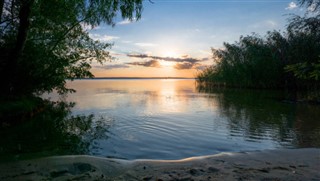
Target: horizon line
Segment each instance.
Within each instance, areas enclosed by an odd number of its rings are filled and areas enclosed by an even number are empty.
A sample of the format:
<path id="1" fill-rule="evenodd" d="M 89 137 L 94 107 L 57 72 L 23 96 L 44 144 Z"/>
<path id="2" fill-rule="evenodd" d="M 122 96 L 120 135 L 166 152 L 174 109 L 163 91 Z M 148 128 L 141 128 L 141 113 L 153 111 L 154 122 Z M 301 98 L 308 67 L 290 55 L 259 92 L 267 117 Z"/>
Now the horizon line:
<path id="1" fill-rule="evenodd" d="M 91 78 L 77 78 L 80 79 L 195 79 L 197 78 L 189 77 L 95 77 Z"/>

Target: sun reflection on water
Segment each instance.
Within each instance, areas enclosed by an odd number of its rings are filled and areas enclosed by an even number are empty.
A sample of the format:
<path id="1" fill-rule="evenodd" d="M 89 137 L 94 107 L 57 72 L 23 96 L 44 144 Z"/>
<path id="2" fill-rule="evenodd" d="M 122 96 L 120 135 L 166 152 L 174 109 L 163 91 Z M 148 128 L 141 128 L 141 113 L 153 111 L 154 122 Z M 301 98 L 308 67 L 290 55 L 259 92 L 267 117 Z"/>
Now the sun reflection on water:
<path id="1" fill-rule="evenodd" d="M 195 88 L 190 86 L 190 82 L 195 80 L 185 80 L 177 81 L 169 79 L 154 79 L 150 80 L 141 81 L 137 80 L 123 80 L 119 81 L 113 80 L 85 80 L 70 82 L 68 82 L 68 86 L 78 90 L 74 95 L 69 97 L 67 100 L 77 102 L 76 109 L 98 109 L 105 108 L 111 109 L 124 106 L 140 107 L 143 106 L 145 112 L 179 112 L 185 111 L 185 106 L 189 100 L 188 96 L 194 92 L 195 92 Z"/>

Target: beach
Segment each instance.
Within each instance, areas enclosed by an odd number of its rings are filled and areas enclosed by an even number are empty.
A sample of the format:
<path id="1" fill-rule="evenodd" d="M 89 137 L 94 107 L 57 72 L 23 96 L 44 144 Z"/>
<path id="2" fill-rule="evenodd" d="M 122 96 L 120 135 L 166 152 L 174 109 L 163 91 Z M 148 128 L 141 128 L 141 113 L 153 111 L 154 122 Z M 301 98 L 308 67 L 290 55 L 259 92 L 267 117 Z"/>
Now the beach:
<path id="1" fill-rule="evenodd" d="M 0 180 L 99 180 L 200 180 L 260 180 L 264 181 L 301 180 L 320 180 L 320 149 L 314 148 L 307 148 L 303 149 L 286 149 L 231 153 L 226 152 L 214 155 L 188 158 L 180 160 L 126 160 L 89 156 L 85 155 L 63 156 L 48 157 L 44 158 L 4 163 L 0 163 Z"/>

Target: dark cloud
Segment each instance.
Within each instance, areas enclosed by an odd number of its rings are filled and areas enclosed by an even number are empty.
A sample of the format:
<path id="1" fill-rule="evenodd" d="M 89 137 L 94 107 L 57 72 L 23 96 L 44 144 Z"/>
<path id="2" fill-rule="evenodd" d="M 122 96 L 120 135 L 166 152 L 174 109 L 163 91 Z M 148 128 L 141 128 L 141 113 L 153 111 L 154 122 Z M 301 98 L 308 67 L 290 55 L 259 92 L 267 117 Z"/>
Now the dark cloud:
<path id="1" fill-rule="evenodd" d="M 175 62 L 183 62 L 196 63 L 202 61 L 204 61 L 199 59 L 198 59 L 185 56 L 182 58 L 165 57 L 156 56 L 152 56 L 144 54 L 129 54 L 126 56 L 130 57 L 139 58 L 150 58 L 154 60 L 161 60 Z"/>
<path id="2" fill-rule="evenodd" d="M 186 69 L 191 69 L 195 68 L 199 69 L 203 68 L 199 62 L 210 60 L 208 58 L 198 59 L 190 57 L 187 55 L 183 55 L 182 58 L 164 57 L 156 56 L 152 56 L 145 54 L 128 54 L 127 56 L 129 57 L 145 59 L 146 58 L 148 58 L 153 59 L 147 62 L 134 62 L 129 64 L 134 65 L 149 66 L 150 63 L 151 65 L 151 61 L 156 61 L 158 66 L 156 67 L 160 67 L 160 65 L 158 61 L 156 60 L 161 60 L 165 61 L 176 62 L 176 64 L 174 67 L 174 68 L 179 70 Z M 153 67 L 155 67 L 154 65 Z"/>
<path id="3" fill-rule="evenodd" d="M 155 60 L 149 60 L 151 61 L 142 62 L 138 62 L 126 63 L 129 65 L 143 66 L 148 67 L 158 67 L 158 68 L 162 66 L 160 65 L 159 61 Z"/>
<path id="4" fill-rule="evenodd" d="M 99 66 L 95 66 L 95 68 L 104 69 L 108 70 L 113 69 L 127 68 L 131 67 L 130 66 L 123 64 L 114 64 L 112 65 Z"/>
<path id="5" fill-rule="evenodd" d="M 145 54 L 127 54 L 128 57 L 143 58 L 149 58 L 149 56 Z"/>
<path id="6" fill-rule="evenodd" d="M 209 58 L 203 58 L 200 60 L 205 61 L 209 60 Z"/>
<path id="7" fill-rule="evenodd" d="M 194 68 L 194 64 L 192 63 L 187 62 L 183 63 L 178 63 L 173 67 L 179 70 L 186 69 L 190 69 Z"/>

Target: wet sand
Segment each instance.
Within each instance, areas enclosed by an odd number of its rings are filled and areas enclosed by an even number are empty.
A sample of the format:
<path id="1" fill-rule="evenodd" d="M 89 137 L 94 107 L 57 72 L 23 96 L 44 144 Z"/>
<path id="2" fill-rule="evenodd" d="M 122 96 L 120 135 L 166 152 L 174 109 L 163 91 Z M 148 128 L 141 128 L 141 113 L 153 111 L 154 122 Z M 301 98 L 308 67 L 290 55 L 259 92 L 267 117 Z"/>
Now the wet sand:
<path id="1" fill-rule="evenodd" d="M 171 180 L 258 180 L 262 181 L 303 180 L 320 180 L 320 149 L 312 148 L 306 149 L 270 150 L 252 152 L 230 153 L 223 153 L 215 155 L 196 157 L 179 160 L 125 160 L 96 157 L 82 155 L 78 156 L 60 156 L 6 163 L 0 163 L 0 180 L 83 180 L 156 180 L 160 181 Z"/>

